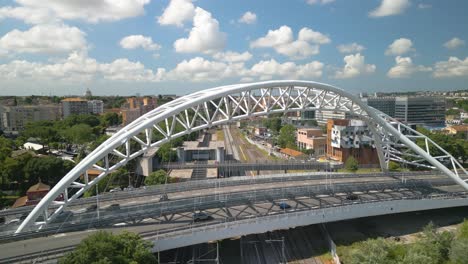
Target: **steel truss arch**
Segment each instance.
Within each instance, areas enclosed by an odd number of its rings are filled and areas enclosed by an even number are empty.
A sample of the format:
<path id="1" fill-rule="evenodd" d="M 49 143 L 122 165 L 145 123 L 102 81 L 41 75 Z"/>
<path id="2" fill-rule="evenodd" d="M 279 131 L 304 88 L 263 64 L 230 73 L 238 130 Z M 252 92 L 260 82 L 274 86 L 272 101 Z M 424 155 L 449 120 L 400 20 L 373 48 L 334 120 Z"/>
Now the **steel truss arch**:
<path id="1" fill-rule="evenodd" d="M 374 143 L 378 153 L 381 167 L 385 172 L 389 162 L 393 161 L 440 170 L 468 191 L 467 180 L 462 178 L 468 174 L 456 159 L 430 139 L 422 134 L 375 109 L 368 106 L 355 96 L 339 88 L 318 82 L 294 80 L 282 80 L 224 86 L 200 91 L 178 98 L 155 109 L 139 118 L 119 131 L 94 150 L 61 179 L 39 203 L 17 229 L 16 234 L 28 228 L 40 228 L 51 221 L 66 208 L 68 204 L 80 197 L 86 191 L 108 175 L 144 153 L 150 148 L 159 146 L 176 138 L 199 130 L 240 120 L 277 113 L 317 110 L 344 112 L 367 121 L 374 137 Z M 88 177 L 87 170 L 91 168 L 99 170 L 101 174 L 92 180 Z M 439 152 L 434 158 L 430 152 L 431 145 Z M 415 140 L 423 141 L 423 148 L 419 147 Z M 63 194 L 63 202 L 55 199 Z M 44 220 L 35 222 L 41 214 Z M 138 145 L 137 150 L 133 149 L 131 145 Z M 52 210 L 50 205 L 59 205 Z M 184 128 L 180 131 L 176 129 L 177 126 Z"/>

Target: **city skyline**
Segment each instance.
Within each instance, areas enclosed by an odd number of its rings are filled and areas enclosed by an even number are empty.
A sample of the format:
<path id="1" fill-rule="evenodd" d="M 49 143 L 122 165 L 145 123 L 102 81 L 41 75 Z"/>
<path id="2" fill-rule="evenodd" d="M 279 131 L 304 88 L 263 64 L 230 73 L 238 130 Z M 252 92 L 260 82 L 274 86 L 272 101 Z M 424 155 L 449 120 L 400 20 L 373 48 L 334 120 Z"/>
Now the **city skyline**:
<path id="1" fill-rule="evenodd" d="M 1 84 L 0 95 L 60 95 L 83 94 L 87 87 L 96 95 L 175 94 L 182 95 L 198 90 L 229 84 L 275 79 L 302 79 L 329 83 L 353 93 L 383 91 L 457 90 L 465 89 L 468 72 L 466 17 L 463 12 L 468 4 L 462 1 L 439 2 L 426 0 L 362 1 L 357 6 L 354 1 L 327 0 L 266 1 L 225 3 L 208 0 L 173 0 L 169 1 L 131 0 L 121 1 L 120 5 L 103 0 L 88 3 L 47 1 L 16 0 L 6 2 L 0 9 L 0 70 Z"/>

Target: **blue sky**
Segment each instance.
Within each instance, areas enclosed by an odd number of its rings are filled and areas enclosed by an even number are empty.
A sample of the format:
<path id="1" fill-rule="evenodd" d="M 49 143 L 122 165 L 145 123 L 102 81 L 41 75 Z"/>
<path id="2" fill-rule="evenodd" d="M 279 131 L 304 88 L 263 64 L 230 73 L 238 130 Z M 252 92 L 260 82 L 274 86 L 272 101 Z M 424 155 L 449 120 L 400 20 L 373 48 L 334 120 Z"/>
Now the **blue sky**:
<path id="1" fill-rule="evenodd" d="M 467 89 L 468 73 L 468 32 L 467 1 L 459 0 L 438 1 L 424 0 L 294 0 L 229 1 L 209 0 L 123 0 L 119 1 L 103 0 L 17 0 L 0 2 L 0 95 L 55 94 L 59 95 L 82 94 L 88 86 L 94 94 L 103 95 L 161 94 L 168 93 L 184 94 L 197 90 L 225 84 L 274 79 L 296 79 L 313 80 L 332 84 L 353 92 Z"/>

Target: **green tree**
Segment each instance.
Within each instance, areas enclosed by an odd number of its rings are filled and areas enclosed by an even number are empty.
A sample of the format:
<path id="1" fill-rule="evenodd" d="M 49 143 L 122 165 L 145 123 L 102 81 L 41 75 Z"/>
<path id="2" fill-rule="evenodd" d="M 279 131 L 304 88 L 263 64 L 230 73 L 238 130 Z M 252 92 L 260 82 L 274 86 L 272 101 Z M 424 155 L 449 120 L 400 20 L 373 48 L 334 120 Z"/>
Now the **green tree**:
<path id="1" fill-rule="evenodd" d="M 157 157 L 159 161 L 164 162 L 172 162 L 177 161 L 177 152 L 174 150 L 172 148 L 170 144 L 166 143 L 167 144 L 163 144 L 158 150 L 156 154 L 156 158 Z"/>
<path id="2" fill-rule="evenodd" d="M 279 144 L 281 148 L 291 148 L 295 149 L 296 147 L 295 143 L 296 137 L 296 128 L 292 125 L 284 125 L 280 130 L 280 132 L 278 138 L 278 144 Z"/>
<path id="3" fill-rule="evenodd" d="M 110 113 L 106 113 L 101 116 L 100 117 L 100 122 L 101 126 L 105 127 L 110 126 L 115 126 L 120 124 L 121 123 L 121 119 L 119 115 L 117 113 L 109 112 Z"/>
<path id="4" fill-rule="evenodd" d="M 401 169 L 400 165 L 396 162 L 392 161 L 390 161 L 388 165 L 389 172 L 390 171 L 399 171 Z"/>
<path id="5" fill-rule="evenodd" d="M 356 172 L 359 168 L 359 166 L 358 162 L 353 156 L 349 156 L 345 163 L 345 169 L 352 172 Z"/>
<path id="6" fill-rule="evenodd" d="M 112 264 L 158 263 L 155 257 L 150 251 L 151 243 L 143 240 L 137 234 L 126 232 L 116 235 L 109 232 L 101 231 L 91 235 L 80 243 L 74 251 L 68 254 L 58 262 L 62 264 L 86 264 L 91 263 L 95 264 L 99 263 Z"/>
<path id="7" fill-rule="evenodd" d="M 94 135 L 93 130 L 89 125 L 85 124 L 77 124 L 63 131 L 63 135 L 69 143 L 70 142 L 76 144 L 83 144 L 91 142 L 94 138 Z"/>
<path id="8" fill-rule="evenodd" d="M 450 259 L 453 264 L 463 264 L 467 263 L 468 257 L 468 240 L 467 236 L 462 238 L 458 238 L 453 241 L 451 245 L 449 256 Z"/>
<path id="9" fill-rule="evenodd" d="M 272 117 L 274 118 L 269 118 L 263 119 L 263 125 L 271 131 L 276 134 L 279 133 L 279 132 L 282 127 L 281 122 L 282 124 L 281 118 L 279 117 Z"/>
<path id="10" fill-rule="evenodd" d="M 363 242 L 359 243 L 358 247 L 352 250 L 350 254 L 348 263 L 353 264 L 382 264 L 397 263 L 394 258 L 395 258 L 393 252 L 395 249 L 395 243 L 381 238 L 376 239 L 370 239 Z"/>
<path id="11" fill-rule="evenodd" d="M 34 184 L 38 182 L 40 177 L 42 182 L 52 185 L 56 184 L 62 177 L 72 169 L 74 165 L 72 162 L 64 160 L 51 156 L 44 157 L 34 157 L 30 158 L 24 167 L 23 170 L 28 181 L 30 185 Z"/>
<path id="12" fill-rule="evenodd" d="M 146 186 L 163 184 L 167 181 L 166 180 L 167 175 L 166 171 L 162 170 L 152 172 L 149 176 L 146 177 L 144 182 Z"/>

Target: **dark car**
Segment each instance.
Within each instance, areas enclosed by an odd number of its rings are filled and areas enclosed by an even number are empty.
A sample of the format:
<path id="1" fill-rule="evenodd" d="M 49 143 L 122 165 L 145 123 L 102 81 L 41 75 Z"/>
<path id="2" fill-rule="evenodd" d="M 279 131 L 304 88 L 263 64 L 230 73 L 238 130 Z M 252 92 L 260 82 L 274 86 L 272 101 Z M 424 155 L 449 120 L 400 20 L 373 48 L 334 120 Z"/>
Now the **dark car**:
<path id="1" fill-rule="evenodd" d="M 97 209 L 97 205 L 95 204 L 93 204 L 91 205 L 86 208 L 86 212 L 95 211 Z"/>
<path id="2" fill-rule="evenodd" d="M 291 207 L 288 203 L 284 202 L 280 202 L 279 204 L 279 208 L 283 210 L 290 209 Z"/>
<path id="3" fill-rule="evenodd" d="M 111 211 L 118 210 L 120 209 L 120 205 L 118 204 L 112 204 L 106 208 L 104 209 Z"/>
<path id="4" fill-rule="evenodd" d="M 360 198 L 355 194 L 348 194 L 346 197 L 347 200 L 353 200 L 351 201 L 357 200 Z"/>

